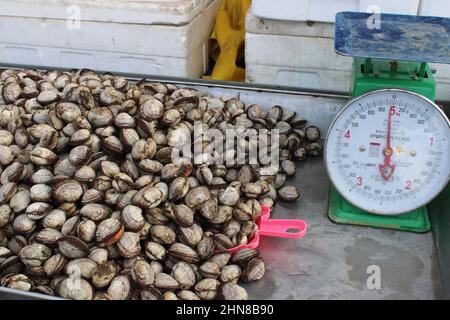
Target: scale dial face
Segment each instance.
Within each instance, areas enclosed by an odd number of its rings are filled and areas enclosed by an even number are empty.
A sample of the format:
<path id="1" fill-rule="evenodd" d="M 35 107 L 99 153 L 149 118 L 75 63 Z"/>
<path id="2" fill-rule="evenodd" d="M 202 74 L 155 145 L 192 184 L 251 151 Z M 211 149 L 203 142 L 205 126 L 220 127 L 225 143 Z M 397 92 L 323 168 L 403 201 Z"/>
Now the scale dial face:
<path id="1" fill-rule="evenodd" d="M 441 192 L 448 182 L 450 175 L 450 124 L 444 113 L 430 100 L 422 96 L 405 90 L 393 89 L 386 89 L 368 93 L 349 102 L 337 115 L 333 121 L 328 132 L 325 148 L 325 161 L 330 179 L 341 195 L 354 205 L 368 212 L 385 215 L 395 215 L 409 212 L 426 204 Z"/>

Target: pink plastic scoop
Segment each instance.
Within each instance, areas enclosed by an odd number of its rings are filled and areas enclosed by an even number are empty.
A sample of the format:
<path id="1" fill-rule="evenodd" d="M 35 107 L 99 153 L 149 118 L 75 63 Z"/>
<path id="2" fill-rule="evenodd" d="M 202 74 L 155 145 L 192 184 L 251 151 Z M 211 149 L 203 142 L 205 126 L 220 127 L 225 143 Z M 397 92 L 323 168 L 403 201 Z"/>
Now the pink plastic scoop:
<path id="1" fill-rule="evenodd" d="M 278 220 L 270 219 L 270 208 L 263 205 L 261 208 L 261 216 L 258 218 L 257 223 L 259 228 L 252 239 L 246 244 L 243 244 L 233 248 L 225 250 L 229 252 L 234 253 L 244 248 L 250 248 L 254 249 L 259 246 L 260 236 L 268 236 L 284 238 L 300 238 L 304 236 L 306 232 L 307 228 L 307 224 L 302 220 L 290 220 L 282 219 Z"/>

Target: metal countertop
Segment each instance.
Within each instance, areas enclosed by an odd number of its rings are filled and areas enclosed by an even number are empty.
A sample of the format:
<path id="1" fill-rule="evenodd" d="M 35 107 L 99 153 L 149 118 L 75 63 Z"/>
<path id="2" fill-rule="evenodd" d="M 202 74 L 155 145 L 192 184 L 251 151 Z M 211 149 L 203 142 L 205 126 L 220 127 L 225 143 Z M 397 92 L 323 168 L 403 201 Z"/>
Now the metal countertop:
<path id="1" fill-rule="evenodd" d="M 294 204 L 278 201 L 271 218 L 302 219 L 309 225 L 304 239 L 286 239 L 261 237 L 260 251 L 267 264 L 267 273 L 261 281 L 246 285 L 250 297 L 256 299 L 442 299 L 442 291 L 434 248 L 432 233 L 416 234 L 406 232 L 336 224 L 330 221 L 327 216 L 329 182 L 322 159 L 318 158 L 300 163 L 296 176 L 291 183 L 298 185 L 302 194 L 299 200 Z M 381 274 L 381 288 L 372 290 L 367 288 L 366 283 L 369 276 L 366 269 L 373 264 L 379 266 Z"/>
<path id="2" fill-rule="evenodd" d="M 299 186 L 302 195 L 296 203 L 278 202 L 270 218 L 304 219 L 308 225 L 308 230 L 304 239 L 285 239 L 262 237 L 259 249 L 267 265 L 265 277 L 260 281 L 244 285 L 248 291 L 250 299 L 434 299 L 442 297 L 442 290 L 437 268 L 437 261 L 431 232 L 424 234 L 414 234 L 405 232 L 335 224 L 330 221 L 326 215 L 327 207 L 329 182 L 322 158 L 315 158 L 298 164 L 296 178 L 286 182 Z M 234 94 L 245 103 L 259 103 L 265 110 L 277 104 L 296 111 L 321 129 L 323 136 L 337 111 L 344 105 L 347 97 L 331 94 L 286 90 L 282 88 L 253 86 L 228 83 L 206 82 L 201 80 L 152 78 L 147 76 L 149 80 L 161 80 L 186 86 L 192 86 L 216 96 Z M 379 265 L 381 273 L 381 290 L 369 290 L 365 284 L 369 275 L 366 268 L 372 265 Z M 0 299 L 25 298 L 43 298 L 39 295 L 23 293 L 16 294 L 14 290 L 0 288 Z"/>

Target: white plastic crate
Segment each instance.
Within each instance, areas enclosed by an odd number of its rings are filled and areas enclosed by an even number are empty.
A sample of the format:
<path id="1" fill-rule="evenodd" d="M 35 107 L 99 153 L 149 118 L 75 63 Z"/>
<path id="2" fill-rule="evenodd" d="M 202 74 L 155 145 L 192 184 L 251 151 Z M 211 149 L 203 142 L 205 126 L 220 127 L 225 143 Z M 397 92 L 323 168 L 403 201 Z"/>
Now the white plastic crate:
<path id="1" fill-rule="evenodd" d="M 246 46 L 245 50 L 246 64 L 246 81 L 252 83 L 258 83 L 299 87 L 309 89 L 331 91 L 346 93 L 350 91 L 352 67 L 353 58 L 337 55 L 334 50 L 334 23 L 294 21 L 268 19 L 257 17 L 253 14 L 252 7 L 246 17 Z M 450 101 L 450 65 L 431 64 L 432 69 L 436 69 L 435 77 L 437 81 L 437 100 Z"/>
<path id="2" fill-rule="evenodd" d="M 426 16 L 427 16 L 450 17 L 450 1 L 446 0 L 421 0 L 419 8 L 419 15 Z"/>
<path id="3" fill-rule="evenodd" d="M 328 22 L 334 22 L 335 14 L 341 11 L 346 11 L 365 12 L 368 10 L 373 11 L 375 5 L 384 13 L 412 14 L 417 15 L 420 0 L 286 0 L 280 1 L 275 4 L 273 0 L 252 0 L 253 14 L 258 17 L 282 20 L 307 21 Z M 446 2 L 442 0 L 435 1 Z"/>
<path id="4" fill-rule="evenodd" d="M 62 68 L 77 68 L 81 67 L 134 74 L 146 73 L 158 75 L 196 77 L 201 76 L 207 67 L 208 55 L 207 45 L 209 36 L 213 27 L 219 0 L 69 0 L 65 1 L 47 0 L 0 0 L 0 63 L 24 64 Z M 79 29 L 70 19 L 79 14 L 80 19 Z"/>
<path id="5" fill-rule="evenodd" d="M 446 0 L 421 0 L 419 8 L 419 15 L 426 16 L 450 17 L 450 1 Z M 438 64 L 431 64 L 432 69 L 437 70 L 434 76 L 437 81 L 437 88 L 440 99 L 445 98 L 446 101 L 450 101 L 450 65 Z"/>
<path id="6" fill-rule="evenodd" d="M 352 62 L 351 58 L 340 56 L 335 53 L 333 35 L 335 26 L 331 23 L 310 23 L 299 21 L 272 20 L 255 17 L 250 10 L 246 20 L 246 45 L 245 49 L 246 65 L 246 78 L 247 82 L 292 86 L 310 89 L 349 92 Z"/>

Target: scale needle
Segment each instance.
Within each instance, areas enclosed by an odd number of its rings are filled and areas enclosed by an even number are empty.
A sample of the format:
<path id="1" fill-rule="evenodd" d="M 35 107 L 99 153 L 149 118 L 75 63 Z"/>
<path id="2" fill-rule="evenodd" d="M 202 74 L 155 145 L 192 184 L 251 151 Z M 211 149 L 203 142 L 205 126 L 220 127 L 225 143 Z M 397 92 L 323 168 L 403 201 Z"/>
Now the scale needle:
<path id="1" fill-rule="evenodd" d="M 388 181 L 391 177 L 392 176 L 395 169 L 395 165 L 391 164 L 391 158 L 393 153 L 393 149 L 391 147 L 391 127 L 392 117 L 395 113 L 395 106 L 391 106 L 389 110 L 388 117 L 387 140 L 386 146 L 384 150 L 383 149 L 384 159 L 384 163 L 379 165 L 381 175 L 385 181 Z"/>

